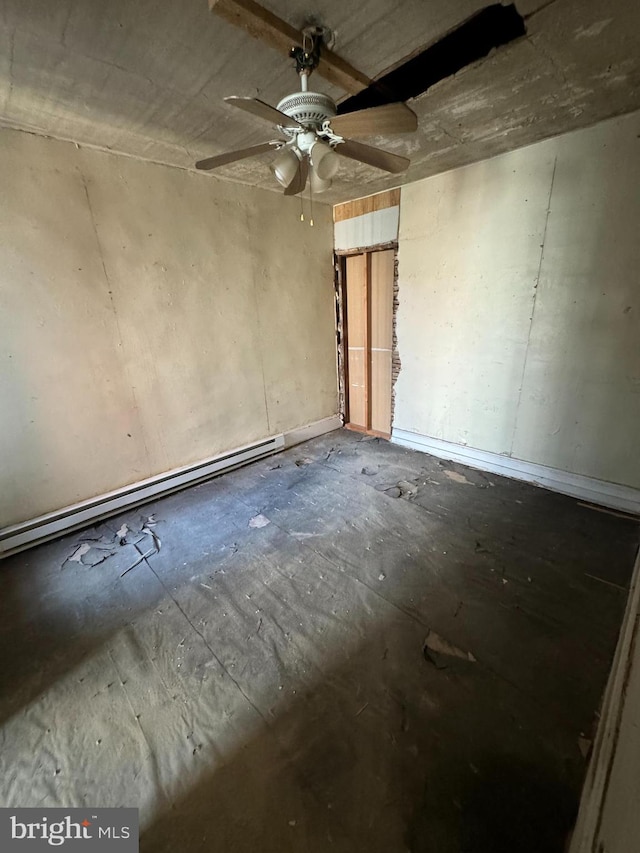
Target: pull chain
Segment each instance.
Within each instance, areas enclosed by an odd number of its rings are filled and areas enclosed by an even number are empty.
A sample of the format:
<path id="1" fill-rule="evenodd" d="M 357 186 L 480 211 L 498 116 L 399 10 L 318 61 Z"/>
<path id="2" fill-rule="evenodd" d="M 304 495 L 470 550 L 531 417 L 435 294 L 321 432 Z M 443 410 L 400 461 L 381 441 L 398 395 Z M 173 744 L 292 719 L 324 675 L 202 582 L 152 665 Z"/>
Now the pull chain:
<path id="1" fill-rule="evenodd" d="M 310 211 L 310 227 L 313 227 L 314 223 L 313 216 L 313 194 L 311 176 L 309 182 L 309 189 Z"/>

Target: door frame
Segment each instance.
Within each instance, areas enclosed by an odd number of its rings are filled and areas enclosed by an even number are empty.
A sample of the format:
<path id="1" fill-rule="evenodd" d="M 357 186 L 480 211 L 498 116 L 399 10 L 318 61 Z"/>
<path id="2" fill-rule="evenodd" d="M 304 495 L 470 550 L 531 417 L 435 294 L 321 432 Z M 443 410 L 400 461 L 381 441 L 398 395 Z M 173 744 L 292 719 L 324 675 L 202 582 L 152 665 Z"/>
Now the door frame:
<path id="1" fill-rule="evenodd" d="M 339 396 L 339 411 L 346 429 L 369 435 L 390 439 L 389 434 L 349 424 L 348 395 L 348 324 L 346 290 L 346 261 L 347 257 L 361 254 L 370 255 L 374 253 L 389 250 L 394 250 L 394 259 L 397 263 L 398 241 L 390 241 L 370 246 L 341 250 L 334 250 L 334 266 L 335 276 L 334 281 L 336 300 L 336 326 Z M 391 426 L 393 426 L 393 394 L 394 378 L 392 373 L 391 404 Z M 395 341 L 395 310 L 393 310 L 394 328 L 394 343 Z M 367 324 L 370 324 L 370 316 L 367 310 Z M 370 257 L 366 263 L 370 267 Z"/>

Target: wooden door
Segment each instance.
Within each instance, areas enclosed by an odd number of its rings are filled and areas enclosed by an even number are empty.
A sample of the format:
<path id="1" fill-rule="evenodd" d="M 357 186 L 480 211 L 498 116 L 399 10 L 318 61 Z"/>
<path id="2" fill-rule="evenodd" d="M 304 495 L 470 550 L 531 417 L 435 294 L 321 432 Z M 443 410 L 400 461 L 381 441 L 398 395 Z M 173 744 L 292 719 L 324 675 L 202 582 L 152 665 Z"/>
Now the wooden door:
<path id="1" fill-rule="evenodd" d="M 347 365 L 348 380 L 347 385 L 347 419 L 350 426 L 367 431 L 369 422 L 368 375 L 369 361 L 367 356 L 369 348 L 368 298 L 368 254 L 347 256 L 346 263 Z"/>
<path id="2" fill-rule="evenodd" d="M 392 358 L 393 292 L 395 252 L 391 250 L 364 253 L 347 257 L 345 267 L 346 332 L 347 400 L 347 425 L 354 429 L 389 437 L 391 430 Z"/>

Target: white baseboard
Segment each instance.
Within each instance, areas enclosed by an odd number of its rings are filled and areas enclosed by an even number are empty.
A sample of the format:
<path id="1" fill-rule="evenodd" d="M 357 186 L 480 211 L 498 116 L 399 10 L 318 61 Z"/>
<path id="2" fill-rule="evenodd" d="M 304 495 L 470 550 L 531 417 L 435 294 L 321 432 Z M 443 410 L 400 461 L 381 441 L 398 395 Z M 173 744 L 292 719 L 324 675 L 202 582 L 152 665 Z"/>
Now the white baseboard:
<path id="1" fill-rule="evenodd" d="M 628 486 L 616 484 L 505 456 L 433 438 L 405 430 L 393 428 L 391 440 L 393 443 L 499 475 L 529 482 L 542 487 L 592 503 L 634 514 L 640 514 L 640 490 Z"/>
<path id="2" fill-rule="evenodd" d="M 343 423 L 338 415 L 322 420 L 189 465 L 169 471 L 24 522 L 0 529 L 0 559 L 118 513 L 203 481 L 341 427 Z"/>
<path id="3" fill-rule="evenodd" d="M 342 418 L 337 414 L 332 416 L 312 423 L 308 425 L 291 430 L 284 434 L 285 449 L 340 428 L 343 426 Z"/>
<path id="4" fill-rule="evenodd" d="M 640 711 L 640 695 L 630 689 L 632 678 L 640 666 L 638 635 L 640 623 L 640 553 L 635 566 L 625 613 L 601 709 L 599 722 L 588 769 L 582 792 L 580 806 L 569 853 L 591 853 L 595 850 L 621 853 L 638 847 L 630 842 L 638 837 L 639 820 L 637 810 L 623 808 L 624 801 L 637 801 L 637 795 L 629 794 L 630 783 L 638 790 L 636 769 L 640 760 L 640 742 L 636 734 L 638 715 Z M 631 773 L 620 772 L 620 767 L 625 761 Z"/>

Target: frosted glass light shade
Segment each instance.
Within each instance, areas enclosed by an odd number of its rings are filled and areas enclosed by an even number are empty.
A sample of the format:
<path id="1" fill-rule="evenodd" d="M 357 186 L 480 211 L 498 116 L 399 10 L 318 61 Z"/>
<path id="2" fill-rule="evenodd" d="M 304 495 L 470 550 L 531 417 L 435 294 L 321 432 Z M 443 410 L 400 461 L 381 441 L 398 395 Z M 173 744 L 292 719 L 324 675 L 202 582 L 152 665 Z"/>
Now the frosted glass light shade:
<path id="1" fill-rule="evenodd" d="M 282 186 L 287 187 L 293 179 L 297 171 L 300 162 L 293 150 L 289 148 L 285 148 L 278 155 L 271 165 L 271 169 L 276 179 Z"/>
<path id="2" fill-rule="evenodd" d="M 319 194 L 327 190 L 332 186 L 332 179 L 323 179 L 319 177 L 314 167 L 312 167 L 310 174 L 310 183 L 312 194 Z"/>
<path id="3" fill-rule="evenodd" d="M 311 150 L 311 162 L 318 179 L 326 181 L 334 177 L 338 169 L 339 163 L 339 157 L 327 143 L 318 140 L 313 146 Z"/>

